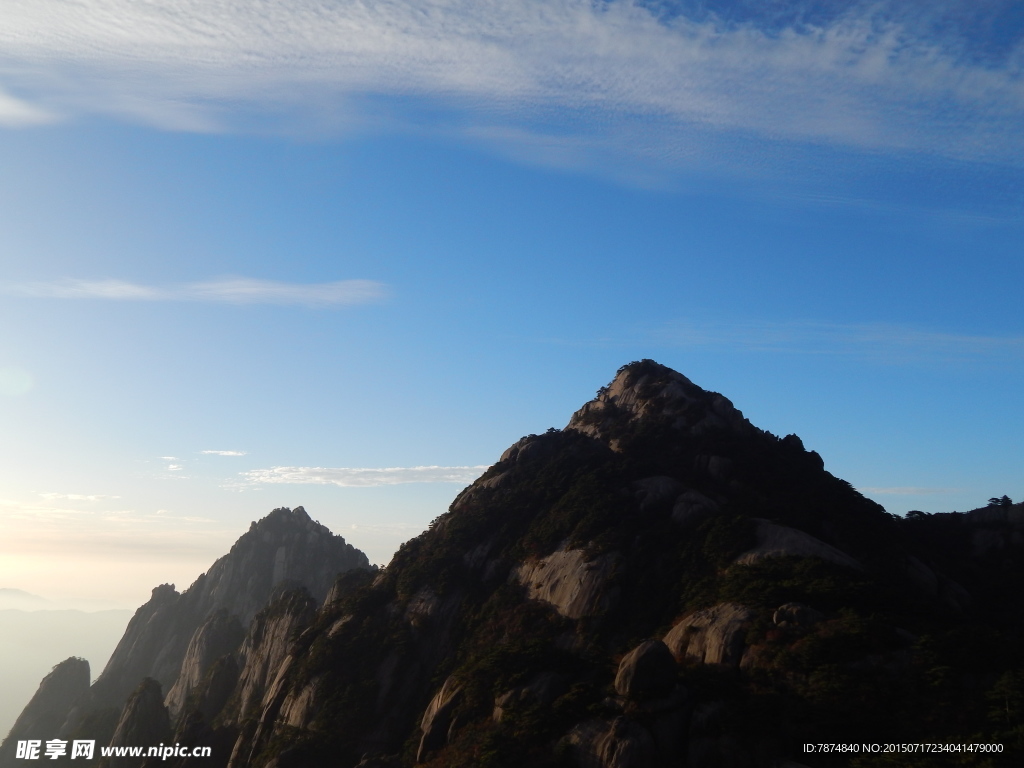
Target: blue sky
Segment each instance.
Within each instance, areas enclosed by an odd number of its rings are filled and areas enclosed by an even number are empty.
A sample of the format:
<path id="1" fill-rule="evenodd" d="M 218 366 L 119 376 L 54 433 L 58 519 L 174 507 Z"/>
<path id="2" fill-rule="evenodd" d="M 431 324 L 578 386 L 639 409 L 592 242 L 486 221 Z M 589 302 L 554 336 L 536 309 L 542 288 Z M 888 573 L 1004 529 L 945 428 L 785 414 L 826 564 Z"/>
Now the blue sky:
<path id="1" fill-rule="evenodd" d="M 870 3 L 386 2 L 165 2 L 12 0 L 0 32 L 0 513 L 0 585 L 51 596 L 136 605 L 157 582 L 188 583 L 256 519 L 277 505 L 301 505 L 380 563 L 444 509 L 459 490 L 521 435 L 559 425 L 625 362 L 651 356 L 732 399 L 756 425 L 780 434 L 795 432 L 837 473 L 894 512 L 968 509 L 998 494 L 1021 498 L 1024 239 L 1024 14 L 1011 2 Z"/>

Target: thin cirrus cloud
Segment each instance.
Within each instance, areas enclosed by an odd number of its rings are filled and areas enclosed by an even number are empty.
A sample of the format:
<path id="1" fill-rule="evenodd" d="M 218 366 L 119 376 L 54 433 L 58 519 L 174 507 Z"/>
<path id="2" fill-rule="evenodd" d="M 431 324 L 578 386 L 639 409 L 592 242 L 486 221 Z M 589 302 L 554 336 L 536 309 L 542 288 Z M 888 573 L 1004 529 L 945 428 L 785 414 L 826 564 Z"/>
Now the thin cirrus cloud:
<path id="1" fill-rule="evenodd" d="M 173 286 L 151 286 L 114 279 L 96 280 L 66 280 L 51 282 L 28 282 L 3 286 L 3 292 L 28 297 L 58 299 L 83 299 L 125 301 L 165 301 L 222 303 L 243 305 L 249 304 L 300 305 L 319 307 L 355 305 L 377 302 L 387 297 L 387 286 L 376 281 L 356 279 L 321 283 L 295 283 L 247 278 L 226 278 Z"/>
<path id="2" fill-rule="evenodd" d="M 0 63 L 9 95 L 0 96 L 0 123 L 27 125 L 60 115 L 105 114 L 175 130 L 222 131 L 244 128 L 253 115 L 290 116 L 296 125 L 341 123 L 345 127 L 390 119 L 422 122 L 424 114 L 448 113 L 450 129 L 505 142 L 568 139 L 577 146 L 607 144 L 677 162 L 712 161 L 722 134 L 768 142 L 804 142 L 848 148 L 1021 164 L 1024 148 L 1019 122 L 1024 100 L 1024 52 L 1011 2 L 996 0 L 981 9 L 966 0 L 952 0 L 929 7 L 897 0 L 827 4 L 796 0 L 767 14 L 749 10 L 759 5 L 700 1 L 582 0 L 382 0 L 378 2 L 179 0 L 173 3 L 139 3 L 132 0 L 6 0 L 0 35 Z M 964 24 L 984 16 L 991 24 Z"/>
<path id="3" fill-rule="evenodd" d="M 50 501 L 60 499 L 75 501 L 95 501 L 119 499 L 122 497 L 115 495 L 87 494 L 70 494 L 54 493 L 42 493 L 38 495 L 44 499 Z"/>
<path id="4" fill-rule="evenodd" d="M 57 120 L 57 116 L 0 90 L 0 126 L 11 128 L 21 128 L 54 122 Z"/>
<path id="5" fill-rule="evenodd" d="M 301 484 L 334 485 L 344 487 L 369 487 L 413 483 L 452 483 L 469 484 L 479 477 L 488 467 L 487 465 L 473 466 L 431 466 L 372 468 L 279 467 L 246 471 L 241 474 L 249 484 Z"/>
<path id="6" fill-rule="evenodd" d="M 203 450 L 199 453 L 206 455 L 214 455 L 221 456 L 238 457 L 247 455 L 247 451 L 223 450 Z"/>

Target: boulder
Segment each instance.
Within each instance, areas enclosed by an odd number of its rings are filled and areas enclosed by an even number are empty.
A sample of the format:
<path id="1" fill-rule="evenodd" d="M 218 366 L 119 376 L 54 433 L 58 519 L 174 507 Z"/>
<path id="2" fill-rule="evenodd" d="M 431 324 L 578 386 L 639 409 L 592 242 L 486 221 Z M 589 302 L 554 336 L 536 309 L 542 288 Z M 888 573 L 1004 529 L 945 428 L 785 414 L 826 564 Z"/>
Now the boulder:
<path id="1" fill-rule="evenodd" d="M 671 652 L 664 642 L 652 639 L 643 642 L 624 656 L 619 665 L 614 683 L 615 690 L 621 696 L 635 700 L 655 698 L 668 694 L 674 688 L 676 675 L 676 663 Z"/>
<path id="2" fill-rule="evenodd" d="M 534 677 L 526 685 L 517 687 L 509 690 L 496 697 L 492 716 L 493 722 L 500 722 L 510 708 L 533 703 L 545 706 L 553 701 L 567 690 L 566 679 L 561 675 L 548 671 Z"/>
<path id="3" fill-rule="evenodd" d="M 686 617 L 672 628 L 664 637 L 664 643 L 675 658 L 682 661 L 687 659 L 708 664 L 723 664 L 731 666 L 738 666 L 743 654 L 747 629 L 757 613 L 752 609 L 735 603 L 723 603 L 710 608 L 700 610 Z"/>
<path id="4" fill-rule="evenodd" d="M 582 549 L 565 550 L 561 549 L 544 558 L 521 564 L 514 572 L 514 577 L 527 588 L 528 598 L 549 603 L 562 615 L 574 619 L 597 614 L 608 607 L 615 595 L 604 588 L 618 558 L 615 554 L 604 555 L 588 562 Z"/>
<path id="5" fill-rule="evenodd" d="M 780 628 L 806 628 L 825 618 L 822 613 L 802 603 L 796 602 L 789 602 L 778 607 L 773 614 L 773 623 Z"/>
<path id="6" fill-rule="evenodd" d="M 766 558 L 791 556 L 802 557 L 814 557 L 846 567 L 863 570 L 862 565 L 849 555 L 803 531 L 773 523 L 767 520 L 755 518 L 756 527 L 757 545 L 736 558 L 735 562 L 739 564 L 750 564 Z"/>
<path id="7" fill-rule="evenodd" d="M 630 486 L 639 503 L 641 512 L 645 512 L 668 502 L 677 497 L 685 490 L 685 486 L 679 481 L 667 476 L 653 476 L 632 482 Z"/>
<path id="8" fill-rule="evenodd" d="M 672 512 L 672 520 L 679 525 L 687 528 L 695 526 L 718 512 L 720 508 L 717 502 L 694 490 L 688 490 L 680 495 L 676 500 Z"/>
<path id="9" fill-rule="evenodd" d="M 593 720 L 579 724 L 565 737 L 564 742 L 568 744 L 580 768 L 646 768 L 658 764 L 658 754 L 654 740 L 648 730 L 638 723 L 619 716 L 613 720 Z"/>

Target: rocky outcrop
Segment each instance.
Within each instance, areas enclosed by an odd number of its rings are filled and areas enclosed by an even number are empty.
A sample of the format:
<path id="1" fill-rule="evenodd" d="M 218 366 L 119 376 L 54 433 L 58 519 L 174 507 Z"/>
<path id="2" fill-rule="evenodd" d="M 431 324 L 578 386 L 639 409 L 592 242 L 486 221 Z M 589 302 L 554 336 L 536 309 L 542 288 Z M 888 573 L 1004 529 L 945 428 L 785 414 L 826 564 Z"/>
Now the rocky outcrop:
<path id="1" fill-rule="evenodd" d="M 416 762 L 422 762 L 428 754 L 444 745 L 448 739 L 448 734 L 453 724 L 453 717 L 454 711 L 460 700 L 463 687 L 455 678 L 449 677 L 432 699 L 421 719 L 420 728 L 422 734 L 416 757 Z"/>
<path id="2" fill-rule="evenodd" d="M 692 528 L 719 512 L 720 505 L 708 497 L 694 490 L 689 490 L 679 495 L 674 504 L 671 515 L 673 522 L 684 528 Z"/>
<path id="3" fill-rule="evenodd" d="M 611 720 L 591 720 L 576 726 L 566 737 L 564 741 L 570 748 L 579 768 L 646 768 L 658 764 L 658 752 L 653 737 L 644 726 L 623 716 Z"/>
<path id="4" fill-rule="evenodd" d="M 664 643 L 675 658 L 709 664 L 739 665 L 743 655 L 745 634 L 756 613 L 750 608 L 732 603 L 723 603 L 710 608 L 700 610 L 686 617 L 672 628 L 664 637 Z"/>
<path id="5" fill-rule="evenodd" d="M 795 602 L 790 602 L 779 606 L 773 613 L 772 618 L 773 624 L 780 628 L 796 628 L 805 629 L 819 622 L 824 618 L 824 614 L 803 603 Z"/>
<path id="6" fill-rule="evenodd" d="M 635 481 L 631 484 L 631 488 L 638 501 L 641 512 L 656 508 L 677 499 L 686 488 L 679 480 L 665 476 L 654 476 Z"/>
<path id="7" fill-rule="evenodd" d="M 54 738 L 65 721 L 74 703 L 87 693 L 89 687 L 90 669 L 88 660 L 72 657 L 60 663 L 42 680 L 36 693 L 22 712 L 0 747 L 0 766 L 13 766 L 20 761 L 16 760 L 16 741 L 30 739 L 45 740 Z"/>
<path id="8" fill-rule="evenodd" d="M 611 554 L 603 555 L 592 561 L 587 561 L 583 550 L 568 550 L 559 550 L 544 558 L 521 564 L 514 572 L 514 577 L 526 588 L 529 598 L 549 603 L 561 614 L 568 618 L 577 619 L 596 614 L 608 608 L 616 595 L 605 588 L 618 556 Z"/>
<path id="9" fill-rule="evenodd" d="M 148 677 L 133 692 L 126 703 L 116 726 L 110 746 L 119 747 L 156 746 L 170 741 L 171 732 L 169 713 L 163 702 L 163 697 L 159 683 Z M 145 756 L 114 756 L 110 758 L 109 768 L 139 768 L 145 760 Z"/>
<path id="10" fill-rule="evenodd" d="M 242 670 L 239 677 L 239 710 L 236 717 L 239 722 L 260 713 L 268 703 L 267 694 L 286 657 L 296 636 L 311 623 L 315 614 L 316 604 L 312 597 L 304 591 L 295 590 L 286 593 L 269 605 L 255 617 L 241 646 L 239 655 L 242 660 Z"/>
<path id="11" fill-rule="evenodd" d="M 683 375 L 660 366 L 640 364 L 622 368 L 612 382 L 600 390 L 596 398 L 586 404 L 572 416 L 566 428 L 586 434 L 608 443 L 613 450 L 619 450 L 619 441 L 613 432 L 620 428 L 623 421 L 635 423 L 645 420 L 659 419 L 671 424 L 672 428 L 697 437 L 715 429 L 746 433 L 755 430 L 727 398 L 719 394 L 703 390 Z"/>
<path id="12" fill-rule="evenodd" d="M 506 691 L 496 697 L 492 714 L 493 722 L 501 722 L 507 711 L 526 705 L 534 705 L 547 706 L 567 690 L 566 678 L 562 675 L 551 671 L 546 671 L 534 677 L 526 684 Z"/>
<path id="13" fill-rule="evenodd" d="M 211 613 L 207 619 L 196 631 L 189 644 L 176 681 L 168 693 L 165 703 L 171 714 L 172 718 L 176 718 L 185 705 L 190 693 L 197 688 L 215 661 L 235 651 L 243 638 L 244 632 L 236 616 L 229 614 L 224 608 Z"/>
<path id="14" fill-rule="evenodd" d="M 756 527 L 757 545 L 752 549 L 740 555 L 735 561 L 739 564 L 750 564 L 766 558 L 793 556 L 798 557 L 813 557 L 854 569 L 863 570 L 863 566 L 851 556 L 803 531 L 793 528 L 776 524 L 767 520 L 755 518 Z"/>
<path id="15" fill-rule="evenodd" d="M 657 640 L 647 640 L 626 654 L 620 662 L 614 682 L 614 688 L 619 695 L 625 698 L 639 700 L 665 696 L 675 687 L 676 663 L 671 652 L 664 642 Z"/>

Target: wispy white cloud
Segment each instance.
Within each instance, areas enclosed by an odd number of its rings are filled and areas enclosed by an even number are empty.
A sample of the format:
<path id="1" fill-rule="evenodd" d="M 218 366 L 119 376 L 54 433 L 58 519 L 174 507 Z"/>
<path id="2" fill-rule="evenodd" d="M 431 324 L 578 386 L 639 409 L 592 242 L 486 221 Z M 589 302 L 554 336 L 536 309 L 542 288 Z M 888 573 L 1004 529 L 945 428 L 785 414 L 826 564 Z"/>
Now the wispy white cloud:
<path id="1" fill-rule="evenodd" d="M 900 486 L 898 487 L 863 487 L 857 489 L 862 493 L 870 495 L 887 495 L 910 496 L 942 494 L 954 493 L 961 489 L 949 488 Z"/>
<path id="2" fill-rule="evenodd" d="M 209 455 L 228 456 L 243 456 L 247 455 L 247 451 L 221 450 L 202 450 L 201 454 Z"/>
<path id="3" fill-rule="evenodd" d="M 54 282 L 34 282 L 0 285 L 0 291 L 10 294 L 41 298 L 118 300 L 123 301 L 189 301 L 243 304 L 301 305 L 318 307 L 365 304 L 381 300 L 387 295 L 387 288 L 381 283 L 368 280 L 351 280 L 307 284 L 245 278 L 227 278 L 174 286 L 150 286 L 112 279 L 100 280 L 65 280 Z"/>
<path id="4" fill-rule="evenodd" d="M 27 102 L 16 98 L 0 89 L 0 126 L 16 128 L 20 128 L 53 122 L 57 120 L 57 116 Z"/>
<path id="5" fill-rule="evenodd" d="M 376 468 L 277 467 L 247 471 L 242 473 L 247 482 L 254 484 L 304 484 L 335 485 L 345 487 L 366 487 L 412 483 L 453 483 L 470 484 L 487 469 L 487 465 L 450 467 L 432 466 Z"/>
<path id="6" fill-rule="evenodd" d="M 6 0 L 0 36 L 0 60 L 6 80 L 33 102 L 9 108 L 73 114 L 92 112 L 114 114 L 176 130 L 227 130 L 252 113 L 290 115 L 297 125 L 357 123 L 403 110 L 395 103 L 375 113 L 371 101 L 378 96 L 446 104 L 468 118 L 451 121 L 470 130 L 492 129 L 507 142 L 510 126 L 531 135 L 570 136 L 579 142 L 631 146 L 673 162 L 707 158 L 721 132 L 773 141 L 805 141 L 846 147 L 1021 162 L 1024 139 L 1018 127 L 1024 100 L 1024 46 L 983 61 L 965 54 L 961 38 L 942 38 L 911 21 L 920 12 L 915 4 L 857 3 L 826 20 L 771 26 L 752 18 L 739 24 L 693 11 L 702 3 L 679 3 L 671 15 L 661 13 L 667 4 L 592 0 L 381 0 L 373 2 L 178 0 L 174 3 L 140 3 L 129 0 Z M 408 103 L 406 119 L 417 119 Z"/>
<path id="7" fill-rule="evenodd" d="M 751 350 L 807 354 L 859 356 L 882 362 L 1016 362 L 1024 360 L 1024 337 L 949 333 L 893 324 L 837 324 L 806 322 L 775 323 L 771 322 L 749 322 L 745 323 L 676 323 L 652 334 L 659 342 L 682 346 L 737 347 Z"/>
<path id="8" fill-rule="evenodd" d="M 74 501 L 97 501 L 117 499 L 122 497 L 115 495 L 89 494 L 91 495 L 79 494 L 43 493 L 38 495 L 44 499 L 49 500 L 64 499 Z"/>

